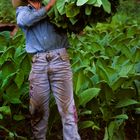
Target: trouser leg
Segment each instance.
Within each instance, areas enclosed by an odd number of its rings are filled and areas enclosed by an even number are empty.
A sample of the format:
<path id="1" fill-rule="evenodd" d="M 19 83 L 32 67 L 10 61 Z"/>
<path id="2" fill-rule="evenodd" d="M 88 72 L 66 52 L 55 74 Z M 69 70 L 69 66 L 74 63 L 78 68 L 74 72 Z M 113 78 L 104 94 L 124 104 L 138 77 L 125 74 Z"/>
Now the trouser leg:
<path id="1" fill-rule="evenodd" d="M 50 76 L 51 84 L 52 91 L 54 95 L 58 108 L 59 112 L 61 116 L 63 127 L 63 139 L 66 140 L 80 140 L 80 137 L 78 133 L 77 122 L 77 114 L 75 105 L 74 101 L 73 92 L 72 75 L 72 71 L 71 70 L 69 61 L 68 61 L 64 59 L 64 62 L 61 58 L 59 61 L 59 58 L 56 65 L 53 65 L 53 74 Z M 61 57 L 66 57 L 64 56 L 63 56 Z"/>
<path id="2" fill-rule="evenodd" d="M 31 125 L 32 135 L 31 139 L 34 140 L 46 140 L 46 136 L 47 126 L 49 114 L 49 101 L 50 87 L 48 78 L 46 73 L 42 71 L 41 72 L 43 65 L 39 65 L 36 63 L 32 65 L 32 70 L 29 77 L 30 83 L 30 106 L 31 120 Z"/>

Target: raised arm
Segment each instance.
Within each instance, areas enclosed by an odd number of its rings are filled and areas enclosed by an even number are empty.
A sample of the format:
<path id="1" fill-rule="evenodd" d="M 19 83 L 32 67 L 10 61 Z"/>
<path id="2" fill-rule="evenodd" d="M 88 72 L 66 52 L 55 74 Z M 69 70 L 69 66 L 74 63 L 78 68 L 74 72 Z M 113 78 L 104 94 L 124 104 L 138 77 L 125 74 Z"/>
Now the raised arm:
<path id="1" fill-rule="evenodd" d="M 17 24 L 21 27 L 29 27 L 36 23 L 37 22 L 43 19 L 47 16 L 47 12 L 51 9 L 54 4 L 55 4 L 56 0 L 50 0 L 50 2 L 44 7 L 38 10 L 34 11 L 31 10 L 28 6 L 24 6 L 18 7 L 16 12 Z"/>
<path id="2" fill-rule="evenodd" d="M 45 9 L 46 7 L 46 11 L 48 11 L 52 8 L 56 1 L 57 0 L 49 0 L 51 1 L 47 4 L 49 5 L 46 5 Z"/>

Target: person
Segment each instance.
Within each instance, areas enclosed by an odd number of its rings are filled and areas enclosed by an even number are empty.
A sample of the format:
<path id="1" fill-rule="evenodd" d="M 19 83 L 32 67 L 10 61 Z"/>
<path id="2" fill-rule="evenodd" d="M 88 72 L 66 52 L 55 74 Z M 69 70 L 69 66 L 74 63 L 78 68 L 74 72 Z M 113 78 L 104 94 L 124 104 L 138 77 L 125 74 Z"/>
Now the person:
<path id="1" fill-rule="evenodd" d="M 25 35 L 26 41 L 26 48 L 27 53 L 31 54 L 32 58 L 32 62 L 31 70 L 29 75 L 30 91 L 30 99 L 29 108 L 31 116 L 31 125 L 32 133 L 31 140 L 46 140 L 46 136 L 47 128 L 49 113 L 49 103 L 50 93 L 52 92 L 55 99 L 62 122 L 63 130 L 63 140 L 81 140 L 80 136 L 78 132 L 77 121 L 77 114 L 73 94 L 72 72 L 69 57 L 67 51 L 69 45 L 67 37 L 67 33 L 59 30 L 52 24 L 50 22 L 47 15 L 48 11 L 56 4 L 56 0 L 50 0 L 47 5 L 43 5 L 42 0 L 27 0 L 28 4 L 25 6 L 18 6 L 16 9 L 16 14 L 17 24 L 23 31 Z"/>

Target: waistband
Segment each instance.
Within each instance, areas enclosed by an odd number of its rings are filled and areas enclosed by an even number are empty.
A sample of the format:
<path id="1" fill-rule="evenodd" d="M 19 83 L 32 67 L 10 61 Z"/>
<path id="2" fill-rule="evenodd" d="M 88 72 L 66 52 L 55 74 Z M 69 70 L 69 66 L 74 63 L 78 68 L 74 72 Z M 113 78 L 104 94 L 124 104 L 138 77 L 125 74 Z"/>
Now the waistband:
<path id="1" fill-rule="evenodd" d="M 59 54 L 63 54 L 67 53 L 67 52 L 66 48 L 59 48 L 61 49 L 57 49 L 46 51 L 44 51 L 38 52 L 34 54 L 31 55 L 36 56 L 38 56 L 48 54 L 53 54 L 51 55 Z"/>

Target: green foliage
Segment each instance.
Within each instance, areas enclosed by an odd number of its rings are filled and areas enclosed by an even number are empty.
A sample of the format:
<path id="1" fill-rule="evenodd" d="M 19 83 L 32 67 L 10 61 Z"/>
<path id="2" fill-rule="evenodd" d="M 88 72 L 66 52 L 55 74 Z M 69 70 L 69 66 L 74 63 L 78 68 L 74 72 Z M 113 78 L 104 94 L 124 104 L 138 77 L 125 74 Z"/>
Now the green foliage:
<path id="1" fill-rule="evenodd" d="M 1 0 L 0 5 L 0 10 L 1 8 L 0 13 L 0 23 L 11 23 L 15 22 L 15 11 L 11 3 L 11 0 Z"/>
<path id="2" fill-rule="evenodd" d="M 73 34 L 70 39 L 71 45 L 72 47 L 69 52 L 71 57 L 71 61 L 74 74 L 73 78 L 74 82 L 74 91 L 77 98 L 77 102 L 78 106 L 81 116 L 79 115 L 81 120 L 87 117 L 87 119 L 79 122 L 82 130 L 83 129 L 90 127 L 94 130 L 98 130 L 102 128 L 102 124 L 99 120 L 102 118 L 102 123 L 105 123 L 105 131 L 104 140 L 123 140 L 125 136 L 124 132 L 124 128 L 125 122 L 129 116 L 129 112 L 136 109 L 140 106 L 140 102 L 139 98 L 140 96 L 139 91 L 134 85 L 134 81 L 140 81 L 140 74 L 137 70 L 137 66 L 139 65 L 140 55 L 140 41 L 139 43 L 140 34 L 139 21 L 133 19 L 124 14 L 120 13 L 115 15 L 110 23 L 99 23 L 95 26 L 91 27 L 87 26 L 81 35 L 77 35 Z M 83 117 L 83 112 L 87 113 Z M 88 119 L 87 115 L 91 117 Z"/>
<path id="3" fill-rule="evenodd" d="M 96 26 L 91 24 L 84 29 L 84 31 L 79 34 L 69 34 L 69 39 L 71 46 L 69 50 L 73 72 L 74 92 L 77 108 L 79 115 L 79 126 L 80 130 L 88 130 L 90 127 L 93 131 L 93 139 L 97 139 L 98 132 L 104 130 L 104 135 L 101 139 L 108 140 L 125 140 L 125 133 L 124 129 L 125 123 L 130 117 L 132 112 L 139 114 L 140 112 L 140 44 L 140 26 L 139 28 L 140 20 L 137 18 L 133 18 L 137 15 L 131 17 L 126 9 L 127 13 L 121 12 L 115 15 L 110 22 L 102 23 L 98 23 Z M 29 92 L 28 85 L 28 76 L 30 69 L 30 57 L 25 53 L 24 46 L 24 42 L 25 40 L 21 32 L 18 32 L 15 37 L 11 38 L 9 32 L 1 32 L 0 35 L 0 132 L 3 131 L 7 139 L 19 139 L 24 140 L 29 139 L 29 130 L 27 124 L 26 118 L 28 114 L 28 101 L 29 97 L 28 92 Z M 78 21 L 77 15 L 84 9 L 84 15 L 91 15 L 92 8 L 102 6 L 106 12 L 110 12 L 110 5 L 107 0 L 66 0 L 68 1 L 60 0 L 56 3 L 56 7 L 50 11 L 50 15 L 55 22 L 61 20 L 65 14 L 68 18 L 69 22 L 63 22 L 63 29 L 68 26 L 67 23 L 69 23 L 75 26 Z M 60 119 L 54 99 L 51 96 L 50 107 L 50 113 L 48 133 L 48 140 L 54 135 L 53 127 L 58 127 Z M 53 11 L 55 11 L 55 18 L 53 19 Z M 58 23 L 60 27 L 62 24 Z"/>
<path id="4" fill-rule="evenodd" d="M 105 16 L 106 17 L 111 15 L 111 9 L 115 9 L 116 8 L 112 6 L 114 3 L 112 0 L 111 2 L 108 0 L 65 0 L 67 1 L 61 0 L 57 0 L 56 5 L 49 11 L 48 15 L 50 19 L 50 21 L 56 25 L 57 26 L 66 29 L 70 32 L 79 32 L 88 24 L 94 23 L 100 20 L 105 20 Z M 45 3 L 48 3 L 48 0 L 44 0 Z M 120 2 L 117 0 L 115 3 Z M 98 19 L 95 18 L 98 17 Z M 99 18 L 100 17 L 102 18 Z"/>
<path id="5" fill-rule="evenodd" d="M 27 54 L 25 53 L 24 48 L 24 39 L 23 35 L 19 32 L 15 37 L 11 38 L 9 32 L 5 31 L 0 33 L 0 38 L 1 44 L 0 42 L 1 47 L 0 56 L 0 107 L 0 130 L 4 130 L 7 135 L 7 139 L 14 139 L 14 137 L 19 138 L 20 136 L 16 134 L 20 130 L 18 130 L 20 126 L 24 121 L 25 123 L 25 111 L 28 112 L 28 107 L 27 103 L 28 99 L 28 81 L 27 81 L 30 68 L 30 60 Z M 16 127 L 12 125 L 15 122 L 17 123 Z M 10 124 L 11 124 L 11 125 L 7 125 Z"/>

